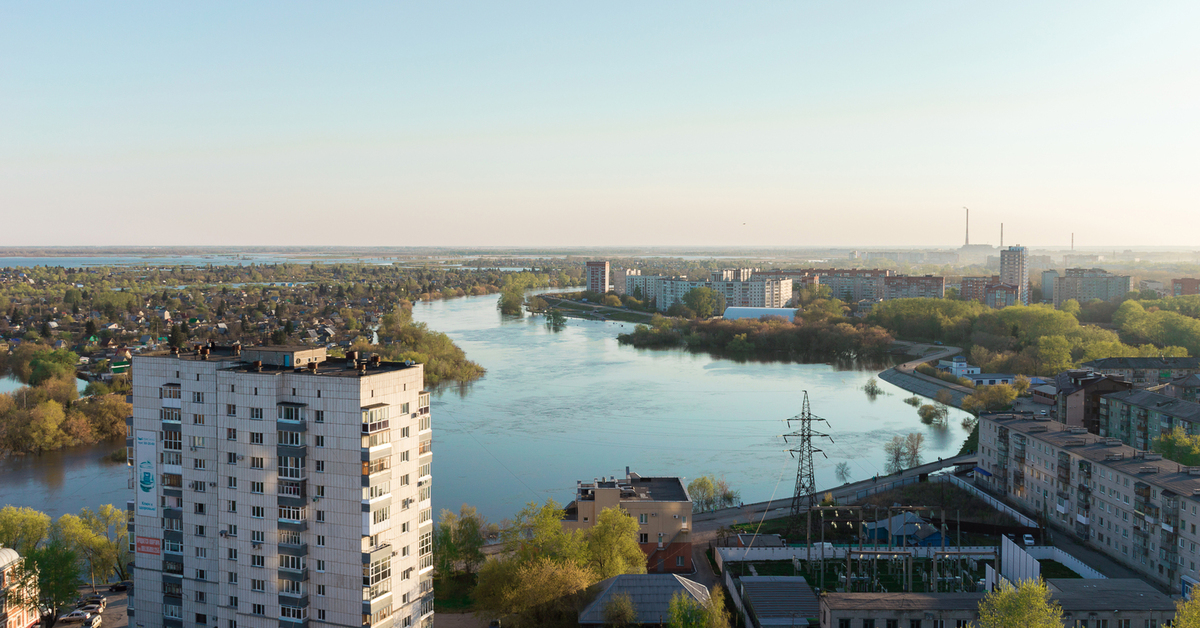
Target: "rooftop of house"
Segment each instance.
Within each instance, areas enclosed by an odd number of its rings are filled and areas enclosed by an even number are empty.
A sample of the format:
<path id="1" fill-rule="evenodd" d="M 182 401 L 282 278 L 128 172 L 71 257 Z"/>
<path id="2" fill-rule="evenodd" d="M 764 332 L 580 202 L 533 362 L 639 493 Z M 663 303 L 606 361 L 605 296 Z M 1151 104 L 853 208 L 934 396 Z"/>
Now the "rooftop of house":
<path id="1" fill-rule="evenodd" d="M 1046 579 L 1052 599 L 1060 604 L 1065 613 L 1104 611 L 1174 611 L 1175 601 L 1140 579 Z M 984 593 L 834 593 L 830 592 L 821 597 L 831 610 L 923 611 L 946 610 L 976 611 Z"/>
<path id="2" fill-rule="evenodd" d="M 582 625 L 608 625 L 604 611 L 611 597 L 621 594 L 629 595 L 638 616 L 632 625 L 655 625 L 670 614 L 669 609 L 672 598 L 678 594 L 686 595 L 702 605 L 709 601 L 709 592 L 704 586 L 681 576 L 668 574 L 625 574 L 608 578 L 593 586 L 598 592 L 594 600 L 580 613 L 578 623 Z"/>
<path id="3" fill-rule="evenodd" d="M 631 501 L 688 502 L 690 498 L 680 477 L 644 477 L 628 470 L 625 478 L 619 479 L 614 476 L 594 478 L 592 483 L 577 482 L 576 501 L 590 501 L 595 499 L 595 492 L 599 489 L 620 490 L 620 501 Z"/>
<path id="4" fill-rule="evenodd" d="M 993 420 L 1000 426 L 1042 441 L 1080 457 L 1134 477 L 1136 481 L 1155 486 L 1200 504 L 1200 467 L 1187 467 L 1175 462 L 1162 459 L 1161 455 L 1139 450 L 1123 444 L 1117 438 L 1103 438 L 1097 435 L 1088 433 L 1082 428 L 1072 428 L 1044 417 L 1039 418 L 1030 413 L 985 413 L 980 415 L 981 420 Z"/>

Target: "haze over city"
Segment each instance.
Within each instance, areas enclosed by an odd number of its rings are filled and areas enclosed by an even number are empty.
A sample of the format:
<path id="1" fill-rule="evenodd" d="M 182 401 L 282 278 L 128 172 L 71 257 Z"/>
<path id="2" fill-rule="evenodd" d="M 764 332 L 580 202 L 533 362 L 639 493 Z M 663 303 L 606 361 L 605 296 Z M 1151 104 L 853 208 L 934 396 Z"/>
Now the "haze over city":
<path id="1" fill-rule="evenodd" d="M 999 244 L 999 223 L 1006 223 L 1006 243 L 1067 248 L 1074 232 L 1077 246 L 1189 246 L 1197 240 L 1198 105 L 1196 3 L 1006 3 L 1002 5 L 922 2 L 857 4 L 780 3 L 740 5 L 664 3 L 638 6 L 538 4 L 336 5 L 283 3 L 179 5 L 144 3 L 78 5 L 8 4 L 0 20 L 0 206 L 5 210 L 0 245 L 240 245 L 669 246 L 692 245 L 959 246 L 963 243 L 962 206 L 972 207 L 973 242 Z"/>

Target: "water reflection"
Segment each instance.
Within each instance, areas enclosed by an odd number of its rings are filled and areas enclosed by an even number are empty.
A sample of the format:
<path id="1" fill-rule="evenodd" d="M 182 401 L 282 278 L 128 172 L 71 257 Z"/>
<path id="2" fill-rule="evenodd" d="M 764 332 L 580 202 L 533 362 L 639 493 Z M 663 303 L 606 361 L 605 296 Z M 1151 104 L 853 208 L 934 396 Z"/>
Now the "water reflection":
<path id="1" fill-rule="evenodd" d="M 123 464 L 105 461 L 104 457 L 125 444 L 118 439 L 89 446 L 69 448 L 37 455 L 13 455 L 0 459 L 0 505 L 28 506 L 48 513 L 54 518 L 64 513 L 76 513 L 83 507 L 95 508 L 102 504 L 112 504 L 123 509 L 126 501 L 131 495 L 127 488 L 128 468 Z"/>

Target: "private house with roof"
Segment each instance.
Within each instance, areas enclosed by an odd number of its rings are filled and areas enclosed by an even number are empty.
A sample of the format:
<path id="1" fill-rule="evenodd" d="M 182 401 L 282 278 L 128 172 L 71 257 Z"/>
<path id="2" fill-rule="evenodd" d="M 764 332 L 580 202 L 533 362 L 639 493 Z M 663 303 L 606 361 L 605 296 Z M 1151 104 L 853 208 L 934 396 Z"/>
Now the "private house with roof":
<path id="1" fill-rule="evenodd" d="M 669 608 L 671 599 L 679 593 L 702 605 L 708 604 L 710 593 L 703 585 L 675 574 L 625 574 L 608 578 L 595 585 L 598 592 L 594 600 L 581 611 L 578 622 L 580 626 L 608 626 L 612 624 L 605 618 L 605 608 L 615 595 L 628 595 L 633 603 L 637 616 L 631 625 L 654 626 L 663 626 L 670 616 Z"/>
<path id="2" fill-rule="evenodd" d="M 692 555 L 691 528 L 692 502 L 681 479 L 677 477 L 650 477 L 631 472 L 627 466 L 626 477 L 619 479 L 615 476 L 594 478 L 590 484 L 578 480 L 575 499 L 566 506 L 563 527 L 569 532 L 588 528 L 595 524 L 600 513 L 607 508 L 619 506 L 637 519 L 639 525 L 638 540 L 640 547 L 647 556 L 647 571 L 653 573 L 692 573 Z"/>

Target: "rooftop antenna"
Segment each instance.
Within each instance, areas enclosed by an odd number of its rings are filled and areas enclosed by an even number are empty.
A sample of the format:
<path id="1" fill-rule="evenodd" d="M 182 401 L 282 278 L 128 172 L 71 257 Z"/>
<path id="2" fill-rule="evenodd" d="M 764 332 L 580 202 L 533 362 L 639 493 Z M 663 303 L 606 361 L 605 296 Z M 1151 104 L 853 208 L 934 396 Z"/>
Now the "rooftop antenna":
<path id="1" fill-rule="evenodd" d="M 969 208 L 963 207 L 964 210 L 966 210 L 966 221 L 965 246 L 969 246 Z"/>
<path id="2" fill-rule="evenodd" d="M 789 436 L 799 438 L 798 446 L 789 450 L 798 460 L 796 483 L 791 508 L 792 526 L 797 524 L 801 513 L 812 509 L 816 503 L 816 491 L 813 458 L 813 453 L 820 453 L 827 458 L 826 454 L 821 450 L 812 446 L 812 436 L 829 438 L 832 444 L 833 440 L 828 434 L 812 432 L 813 421 L 822 421 L 831 427 L 827 420 L 811 414 L 808 392 L 804 391 L 802 413 L 788 420 L 789 429 L 794 421 L 800 421 L 800 430 L 783 436 L 786 443 Z"/>

